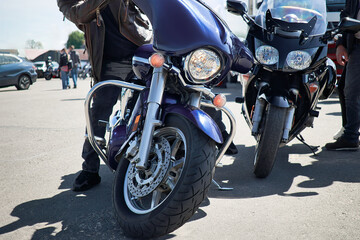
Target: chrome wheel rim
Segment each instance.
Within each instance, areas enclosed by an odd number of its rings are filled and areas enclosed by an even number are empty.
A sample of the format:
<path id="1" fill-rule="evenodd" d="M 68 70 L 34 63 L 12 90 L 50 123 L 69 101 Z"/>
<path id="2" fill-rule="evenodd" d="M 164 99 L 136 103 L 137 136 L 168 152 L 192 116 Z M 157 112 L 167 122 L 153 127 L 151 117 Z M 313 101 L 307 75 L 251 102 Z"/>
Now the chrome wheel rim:
<path id="1" fill-rule="evenodd" d="M 141 172 L 137 171 L 133 163 L 130 163 L 126 173 L 124 184 L 124 197 L 127 207 L 133 212 L 137 214 L 145 214 L 152 211 L 161 205 L 171 194 L 179 181 L 184 168 L 186 159 L 187 147 L 185 136 L 179 129 L 171 127 L 167 127 L 159 129 L 155 132 L 154 137 L 155 141 L 149 155 L 150 165 L 145 171 Z"/>
<path id="2" fill-rule="evenodd" d="M 20 85 L 22 89 L 23 87 L 23 89 L 28 87 L 30 85 L 30 81 L 29 77 L 25 76 L 22 76 L 20 79 Z"/>

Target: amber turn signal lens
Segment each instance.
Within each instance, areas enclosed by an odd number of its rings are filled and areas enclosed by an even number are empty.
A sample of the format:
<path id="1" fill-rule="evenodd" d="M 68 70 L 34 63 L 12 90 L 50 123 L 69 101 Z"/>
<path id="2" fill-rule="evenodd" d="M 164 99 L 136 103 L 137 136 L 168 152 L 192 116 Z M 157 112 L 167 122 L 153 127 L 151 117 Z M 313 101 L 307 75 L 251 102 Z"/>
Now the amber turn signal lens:
<path id="1" fill-rule="evenodd" d="M 244 81 L 248 81 L 250 76 L 249 74 L 242 74 L 243 79 Z"/>
<path id="2" fill-rule="evenodd" d="M 226 99 L 225 95 L 221 94 L 219 94 L 215 96 L 213 100 L 214 107 L 215 106 L 219 108 L 223 107 L 223 105 L 224 107 L 226 103 Z"/>
<path id="3" fill-rule="evenodd" d="M 313 93 L 317 91 L 318 89 L 318 85 L 314 83 L 312 83 L 311 85 L 310 83 L 309 89 L 311 93 Z"/>
<path id="4" fill-rule="evenodd" d="M 162 67 L 165 62 L 165 60 L 164 56 L 158 53 L 154 53 L 150 58 L 149 61 L 150 59 L 150 65 L 155 68 L 159 68 Z"/>
<path id="5" fill-rule="evenodd" d="M 135 119 L 134 124 L 132 130 L 132 132 L 135 132 L 137 130 L 141 115 L 137 115 Z"/>

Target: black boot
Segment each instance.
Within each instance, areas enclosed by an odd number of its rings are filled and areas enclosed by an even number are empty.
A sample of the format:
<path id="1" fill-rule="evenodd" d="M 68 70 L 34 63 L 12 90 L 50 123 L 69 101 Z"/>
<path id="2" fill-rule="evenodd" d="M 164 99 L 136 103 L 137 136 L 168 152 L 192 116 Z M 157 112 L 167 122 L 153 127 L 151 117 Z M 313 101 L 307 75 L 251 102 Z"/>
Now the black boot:
<path id="1" fill-rule="evenodd" d="M 101 182 L 101 177 L 96 173 L 88 172 L 83 170 L 76 179 L 73 185 L 73 186 L 72 190 L 77 192 L 80 191 L 85 191 L 95 186 Z"/>

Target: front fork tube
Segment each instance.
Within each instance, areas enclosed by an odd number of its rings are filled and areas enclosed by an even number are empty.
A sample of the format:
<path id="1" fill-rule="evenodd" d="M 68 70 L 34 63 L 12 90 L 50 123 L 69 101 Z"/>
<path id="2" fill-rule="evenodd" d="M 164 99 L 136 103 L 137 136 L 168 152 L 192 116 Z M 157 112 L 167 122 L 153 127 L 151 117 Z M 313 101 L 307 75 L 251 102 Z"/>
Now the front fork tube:
<path id="1" fill-rule="evenodd" d="M 294 116 L 295 111 L 295 107 L 293 106 L 287 109 L 287 111 L 285 121 L 284 130 L 282 140 L 282 142 L 286 143 L 288 141 L 289 137 L 289 133 L 292 127 Z"/>
<path id="2" fill-rule="evenodd" d="M 154 68 L 150 90 L 148 98 L 148 102 L 147 109 L 143 131 L 140 144 L 138 157 L 136 160 L 136 169 L 145 169 L 149 154 L 154 130 L 155 127 L 161 125 L 161 121 L 159 120 L 158 115 L 159 110 L 162 100 L 165 87 L 167 72 L 164 68 Z"/>
<path id="3" fill-rule="evenodd" d="M 255 111 L 253 115 L 253 120 L 252 135 L 254 136 L 258 135 L 259 125 L 262 119 L 264 109 L 266 105 L 266 101 L 262 98 L 258 98 L 256 101 L 255 106 Z M 290 106 L 287 110 L 285 121 L 283 136 L 282 138 L 282 142 L 287 142 L 289 138 L 289 133 L 292 127 L 292 125 L 294 117 L 295 110 L 295 106 Z"/>
<path id="4" fill-rule="evenodd" d="M 255 110 L 253 114 L 252 123 L 253 121 L 253 126 L 251 132 L 252 135 L 255 136 L 258 134 L 259 126 L 260 123 L 262 119 L 264 109 L 266 105 L 266 101 L 263 98 L 259 97 L 258 97 L 255 104 Z"/>

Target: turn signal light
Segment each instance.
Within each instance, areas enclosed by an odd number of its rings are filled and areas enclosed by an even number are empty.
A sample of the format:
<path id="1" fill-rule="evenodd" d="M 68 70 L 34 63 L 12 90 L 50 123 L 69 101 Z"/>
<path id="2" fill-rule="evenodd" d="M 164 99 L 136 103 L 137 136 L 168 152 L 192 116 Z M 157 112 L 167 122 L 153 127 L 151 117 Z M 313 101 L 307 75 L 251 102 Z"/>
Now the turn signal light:
<path id="1" fill-rule="evenodd" d="M 216 95 L 213 99 L 213 102 L 214 106 L 218 107 L 219 108 L 223 108 L 221 107 L 225 106 L 226 102 L 226 96 L 222 94 L 220 94 Z"/>
<path id="2" fill-rule="evenodd" d="M 164 56 L 158 53 L 155 53 L 150 57 L 149 62 L 150 60 L 150 65 L 155 68 L 159 68 L 162 67 L 165 62 L 165 60 Z"/>
<path id="3" fill-rule="evenodd" d="M 135 119 L 134 124 L 132 130 L 132 132 L 135 132 L 137 130 L 139 123 L 141 115 L 137 115 Z"/>
<path id="4" fill-rule="evenodd" d="M 248 74 L 242 74 L 242 77 L 244 81 L 248 81 L 250 77 L 250 75 Z"/>
<path id="5" fill-rule="evenodd" d="M 314 83 L 310 84 L 309 87 L 310 93 L 313 93 L 317 91 L 318 89 L 318 85 Z"/>

